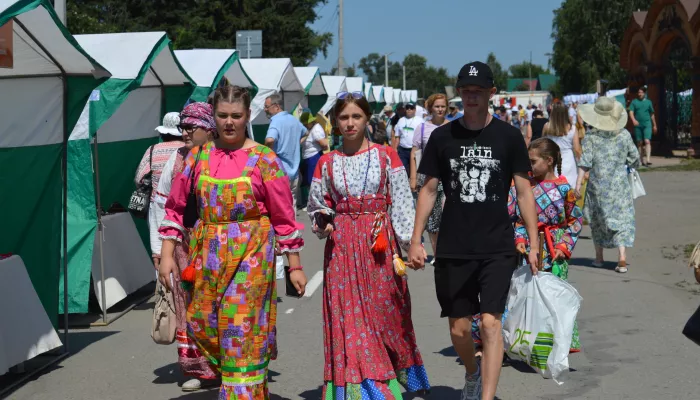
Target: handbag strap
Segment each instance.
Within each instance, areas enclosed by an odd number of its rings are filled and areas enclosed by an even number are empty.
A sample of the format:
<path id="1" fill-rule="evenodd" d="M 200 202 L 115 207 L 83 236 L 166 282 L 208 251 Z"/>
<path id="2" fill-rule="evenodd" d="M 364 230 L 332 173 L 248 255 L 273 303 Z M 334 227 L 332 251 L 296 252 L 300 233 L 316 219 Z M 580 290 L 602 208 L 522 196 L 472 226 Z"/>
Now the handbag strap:
<path id="1" fill-rule="evenodd" d="M 155 144 L 150 147 L 149 162 L 149 170 L 151 173 L 153 172 L 152 167 L 152 157 Z"/>
<path id="2" fill-rule="evenodd" d="M 421 150 L 423 153 L 424 149 L 424 132 L 425 124 L 424 122 L 421 126 L 421 143 L 420 141 L 421 146 Z"/>

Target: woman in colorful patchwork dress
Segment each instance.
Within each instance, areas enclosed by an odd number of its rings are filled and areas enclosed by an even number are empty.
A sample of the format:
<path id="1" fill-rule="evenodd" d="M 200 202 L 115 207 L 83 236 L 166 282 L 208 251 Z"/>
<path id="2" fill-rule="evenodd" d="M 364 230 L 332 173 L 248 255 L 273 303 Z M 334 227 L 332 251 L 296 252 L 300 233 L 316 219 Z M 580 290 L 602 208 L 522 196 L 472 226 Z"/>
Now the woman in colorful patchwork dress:
<path id="1" fill-rule="evenodd" d="M 234 400 L 265 400 L 269 398 L 267 379 L 269 361 L 276 358 L 276 319 L 275 252 L 279 251 L 287 255 L 291 272 L 291 280 L 300 294 L 304 293 L 306 278 L 302 270 L 299 254 L 303 246 L 301 235 L 302 225 L 296 223 L 288 180 L 275 153 L 247 138 L 246 128 L 250 115 L 250 97 L 246 89 L 233 86 L 218 88 L 213 98 L 214 114 L 218 138 L 200 149 L 194 148 L 185 160 L 183 171 L 175 178 L 166 206 L 166 216 L 160 228 L 163 243 L 159 279 L 164 286 L 170 287 L 169 274 L 179 272 L 173 255 L 176 243 L 182 241 L 189 224 L 195 221 L 191 235 L 189 264 L 181 273 L 181 280 L 193 294 L 187 310 L 187 334 L 207 360 L 217 375 L 200 379 L 221 380 L 219 399 Z"/>
<path id="2" fill-rule="evenodd" d="M 212 140 L 216 130 L 212 107 L 209 103 L 198 102 L 189 104 L 179 115 L 179 125 L 185 145 L 172 154 L 164 166 L 153 203 L 148 211 L 154 213 L 156 224 L 160 226 L 165 217 L 165 205 L 171 191 L 172 182 L 184 168 L 184 161 L 190 150 L 196 146 L 201 146 Z M 207 359 L 198 349 L 195 342 L 187 336 L 186 316 L 187 306 L 191 300 L 191 293 L 182 288 L 179 273 L 171 274 L 173 281 L 173 293 L 176 323 L 176 335 L 178 358 L 178 362 L 184 375 L 191 378 L 182 384 L 183 391 L 196 391 L 202 387 L 202 381 L 198 378 L 216 376 Z M 180 273 L 189 265 L 189 229 L 183 233 L 183 240 L 177 243 L 174 252 L 174 257 Z M 161 246 L 152 251 L 160 257 Z M 204 381 L 210 383 L 214 381 Z"/>
<path id="3" fill-rule="evenodd" d="M 343 138 L 343 147 L 324 155 L 319 161 L 311 186 L 308 209 L 314 230 L 320 238 L 328 238 L 325 246 L 323 304 L 325 370 L 323 400 L 402 400 L 399 382 L 412 392 L 427 391 L 430 387 L 417 345 L 411 318 L 411 306 L 404 263 L 401 259 L 401 249 L 408 250 L 413 228 L 414 208 L 407 175 L 396 151 L 389 147 L 370 143 L 365 135 L 367 123 L 371 115 L 369 104 L 361 92 L 340 92 L 335 110 L 338 126 Z"/>
<path id="4" fill-rule="evenodd" d="M 543 268 L 563 280 L 568 280 L 568 263 L 582 228 L 582 211 L 576 204 L 577 197 L 574 190 L 561 172 L 562 164 L 562 156 L 558 145 L 549 138 L 541 138 L 532 142 L 529 147 L 529 155 L 532 165 L 532 175 L 531 184 L 537 205 L 539 230 L 545 234 L 543 261 Z M 524 255 L 529 252 L 529 242 L 526 230 L 516 203 L 517 193 L 513 185 L 509 197 L 509 213 L 517 218 L 515 225 L 515 242 L 517 250 Z M 577 325 L 575 323 L 570 352 L 575 353 L 581 350 Z M 557 171 L 555 175 L 555 166 Z"/>

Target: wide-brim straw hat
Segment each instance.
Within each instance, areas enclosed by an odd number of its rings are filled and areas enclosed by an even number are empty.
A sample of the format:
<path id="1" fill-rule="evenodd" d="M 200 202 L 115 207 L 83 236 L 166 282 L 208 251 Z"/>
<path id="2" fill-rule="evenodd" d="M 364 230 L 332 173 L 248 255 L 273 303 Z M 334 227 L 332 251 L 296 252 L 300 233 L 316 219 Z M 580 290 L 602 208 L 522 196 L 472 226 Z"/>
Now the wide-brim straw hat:
<path id="1" fill-rule="evenodd" d="M 628 118 L 627 113 L 623 105 L 615 99 L 608 97 L 599 97 L 594 104 L 586 104 L 578 106 L 578 111 L 585 123 L 594 127 L 600 130 L 609 131 L 618 131 L 626 127 Z"/>

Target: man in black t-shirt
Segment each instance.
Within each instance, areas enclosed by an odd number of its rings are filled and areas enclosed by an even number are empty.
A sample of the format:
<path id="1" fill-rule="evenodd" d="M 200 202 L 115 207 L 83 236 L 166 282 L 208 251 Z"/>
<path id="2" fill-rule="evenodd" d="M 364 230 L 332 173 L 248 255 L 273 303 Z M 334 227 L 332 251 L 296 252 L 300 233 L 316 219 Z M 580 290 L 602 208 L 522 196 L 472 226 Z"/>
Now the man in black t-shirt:
<path id="1" fill-rule="evenodd" d="M 464 103 L 464 116 L 438 128 L 433 132 L 423 154 L 419 172 L 427 176 L 419 195 L 409 260 L 414 269 L 424 266 L 423 251 L 420 238 L 435 202 L 438 179 L 442 182 L 446 197 L 438 240 L 435 268 L 435 281 L 438 300 L 442 309 L 441 317 L 449 317 L 452 342 L 467 370 L 466 381 L 462 396 L 463 400 L 482 399 L 482 374 L 483 378 L 483 399 L 494 399 L 503 357 L 503 342 L 501 330 L 501 316 L 505 309 L 512 274 L 517 265 L 517 259 L 513 228 L 508 211 L 508 197 L 511 181 L 516 185 L 517 199 L 533 249 L 529 256 L 532 271 L 536 274 L 538 265 L 537 218 L 534 197 L 527 177 L 531 167 L 527 149 L 521 132 L 507 123 L 492 117 L 488 111 L 489 101 L 496 91 L 491 70 L 486 64 L 475 62 L 465 65 L 459 73 L 456 87 Z M 483 365 L 478 365 L 475 361 L 471 330 L 473 314 L 482 313 Z"/>

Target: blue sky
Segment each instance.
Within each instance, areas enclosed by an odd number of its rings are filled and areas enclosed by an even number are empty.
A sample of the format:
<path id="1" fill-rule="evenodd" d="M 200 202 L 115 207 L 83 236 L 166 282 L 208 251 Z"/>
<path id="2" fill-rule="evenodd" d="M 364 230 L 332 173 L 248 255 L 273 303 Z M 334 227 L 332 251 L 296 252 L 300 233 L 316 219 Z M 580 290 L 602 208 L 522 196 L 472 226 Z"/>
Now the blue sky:
<path id="1" fill-rule="evenodd" d="M 344 0 L 344 33 L 345 41 L 344 58 L 348 64 L 358 63 L 361 58 L 372 52 L 383 53 L 395 52 L 389 60 L 400 61 L 409 53 L 417 53 L 427 58 L 429 65 L 446 67 L 451 75 L 456 75 L 463 64 L 473 60 L 485 61 L 488 53 L 493 51 L 504 68 L 528 60 L 532 51 L 532 62 L 547 67 L 548 58 L 545 54 L 552 51 L 551 27 L 554 9 L 560 6 L 562 0 L 535 0 L 528 2 L 513 0 Z M 320 17 L 311 27 L 318 32 L 332 32 L 334 36 L 333 45 L 329 50 L 327 59 L 321 53 L 312 64 L 325 72 L 337 63 L 338 50 L 337 31 L 337 0 L 330 0 L 316 9 Z"/>

